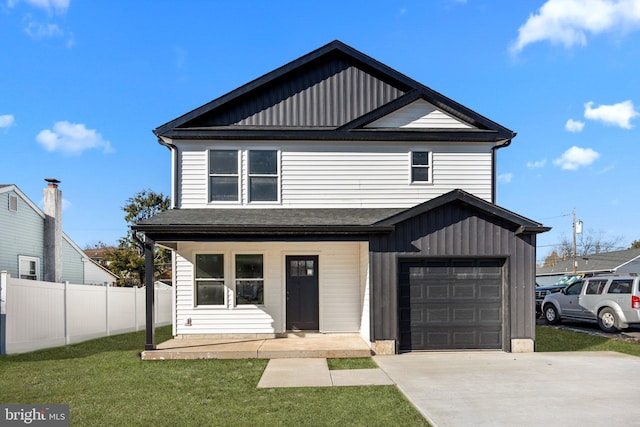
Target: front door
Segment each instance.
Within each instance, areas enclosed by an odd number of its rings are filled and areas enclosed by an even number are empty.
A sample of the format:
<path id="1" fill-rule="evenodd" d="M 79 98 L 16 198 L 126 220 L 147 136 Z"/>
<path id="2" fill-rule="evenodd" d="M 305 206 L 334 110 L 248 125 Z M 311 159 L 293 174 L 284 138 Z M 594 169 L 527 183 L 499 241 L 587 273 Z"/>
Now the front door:
<path id="1" fill-rule="evenodd" d="M 319 286 L 318 273 L 318 256 L 286 256 L 286 329 L 291 331 L 304 330 L 310 330 L 315 331 L 319 330 L 319 294 L 318 290 Z"/>

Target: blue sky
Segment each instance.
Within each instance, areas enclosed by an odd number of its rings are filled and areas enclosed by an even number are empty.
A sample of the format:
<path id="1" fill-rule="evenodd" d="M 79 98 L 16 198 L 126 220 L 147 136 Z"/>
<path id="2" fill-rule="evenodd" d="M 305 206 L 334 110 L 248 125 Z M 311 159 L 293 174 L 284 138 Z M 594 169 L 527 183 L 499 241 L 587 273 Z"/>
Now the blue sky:
<path id="1" fill-rule="evenodd" d="M 571 212 L 574 207 L 586 231 L 620 240 L 621 249 L 640 238 L 638 175 L 640 108 L 640 0 L 559 0 L 515 2 L 510 0 L 352 1 L 269 1 L 219 2 L 186 0 L 178 2 L 141 0 L 131 2 L 54 0 L 0 0 L 0 144 L 3 151 L 0 183 L 14 183 L 36 203 L 41 202 L 45 176 L 60 179 L 64 199 L 63 230 L 82 247 L 100 241 L 111 244 L 127 233 L 121 208 L 129 197 L 144 189 L 170 194 L 170 152 L 156 142 L 151 130 L 337 38 L 393 68 L 518 133 L 510 147 L 498 151 L 498 204 L 554 228 L 539 237 L 538 260 L 543 259 L 562 238 L 571 238 Z"/>

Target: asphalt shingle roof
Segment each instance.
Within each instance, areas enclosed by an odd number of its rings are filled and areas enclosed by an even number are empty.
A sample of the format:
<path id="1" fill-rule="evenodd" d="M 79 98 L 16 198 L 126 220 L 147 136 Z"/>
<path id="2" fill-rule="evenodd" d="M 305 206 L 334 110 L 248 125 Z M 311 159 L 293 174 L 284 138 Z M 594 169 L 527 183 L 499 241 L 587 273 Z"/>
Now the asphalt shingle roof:
<path id="1" fill-rule="evenodd" d="M 579 256 L 577 258 L 577 264 L 576 271 L 581 272 L 612 271 L 626 263 L 636 258 L 640 257 L 640 249 L 628 249 L 625 250 Z M 573 272 L 573 259 L 567 259 L 553 266 L 543 267 L 537 268 L 537 275 L 548 275 Z"/>

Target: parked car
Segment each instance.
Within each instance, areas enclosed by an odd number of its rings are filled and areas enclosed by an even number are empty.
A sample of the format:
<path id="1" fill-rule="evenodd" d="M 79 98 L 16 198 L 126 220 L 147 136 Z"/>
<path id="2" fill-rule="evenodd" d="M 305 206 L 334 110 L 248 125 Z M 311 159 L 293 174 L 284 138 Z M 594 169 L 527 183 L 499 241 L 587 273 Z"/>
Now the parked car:
<path id="1" fill-rule="evenodd" d="M 584 277 L 584 274 L 574 274 L 561 277 L 555 284 L 546 286 L 540 286 L 536 283 L 536 314 L 540 315 L 542 312 L 542 303 L 546 295 L 553 293 L 559 292 L 566 287 L 571 284 Z"/>
<path id="2" fill-rule="evenodd" d="M 596 322 L 604 332 L 616 332 L 627 327 L 632 324 L 640 324 L 640 277 L 634 276 L 597 276 L 575 282 L 559 292 L 546 295 L 542 303 L 544 318 L 550 324 L 556 324 L 565 319 L 569 320 Z"/>

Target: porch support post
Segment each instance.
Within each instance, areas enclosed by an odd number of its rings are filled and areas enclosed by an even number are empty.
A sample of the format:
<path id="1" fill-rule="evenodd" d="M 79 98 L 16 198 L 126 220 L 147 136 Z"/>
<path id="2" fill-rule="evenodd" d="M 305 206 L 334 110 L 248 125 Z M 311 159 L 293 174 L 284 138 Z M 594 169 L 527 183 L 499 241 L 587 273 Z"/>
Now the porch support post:
<path id="1" fill-rule="evenodd" d="M 144 244 L 145 266 L 146 307 L 146 337 L 145 350 L 156 350 L 155 335 L 155 297 L 154 274 L 154 248 L 155 242 L 145 235 Z"/>

